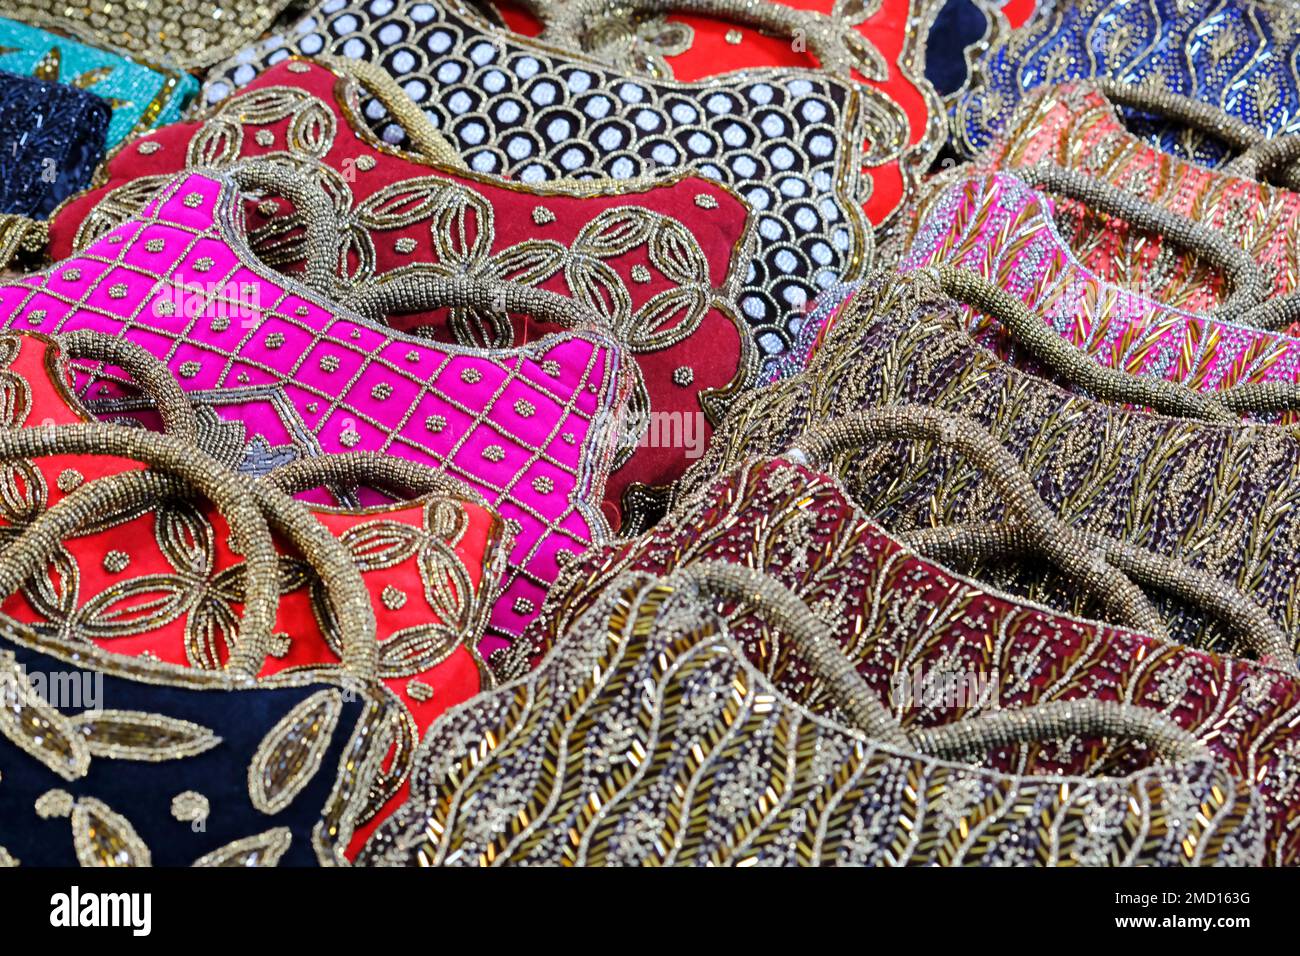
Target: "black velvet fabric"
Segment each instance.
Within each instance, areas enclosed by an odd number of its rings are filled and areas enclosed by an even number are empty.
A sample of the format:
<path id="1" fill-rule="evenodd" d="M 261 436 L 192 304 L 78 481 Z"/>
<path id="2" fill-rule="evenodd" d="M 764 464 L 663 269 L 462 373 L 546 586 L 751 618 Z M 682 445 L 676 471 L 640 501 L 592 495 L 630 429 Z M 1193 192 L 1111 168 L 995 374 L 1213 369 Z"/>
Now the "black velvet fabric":
<path id="1" fill-rule="evenodd" d="M 280 865 L 316 865 L 311 835 L 333 787 L 342 755 L 365 705 L 356 695 L 344 695 L 344 709 L 320 769 L 287 808 L 272 816 L 255 809 L 248 795 L 247 768 L 264 735 L 298 702 L 329 685 L 231 691 L 180 689 L 102 675 L 102 693 L 91 701 L 94 684 L 89 684 L 79 706 L 57 706 L 62 713 L 77 713 L 91 702 L 97 709 L 145 711 L 199 723 L 223 738 L 221 744 L 199 755 L 156 763 L 92 757 L 88 775 L 73 781 L 65 780 L 0 734 L 0 844 L 25 866 L 77 866 L 70 821 L 66 818 L 42 819 L 34 810 L 35 800 L 50 789 L 61 789 L 76 797 L 95 797 L 126 818 L 150 849 L 154 866 L 187 866 L 205 854 L 235 840 L 283 826 L 292 829 L 292 842 Z M 18 646 L 0 635 L 0 651 L 13 651 L 30 678 L 33 674 L 95 675 L 58 659 Z M 170 803 L 178 793 L 194 790 L 208 798 L 211 811 L 202 831 L 173 817 Z M 79 702 L 52 700 L 55 705 Z"/>
<path id="2" fill-rule="evenodd" d="M 987 26 L 986 15 L 969 0 L 947 0 L 937 16 L 928 36 L 925 69 L 925 76 L 943 97 L 959 91 L 967 81 L 966 47 L 977 42 L 984 36 Z"/>
<path id="3" fill-rule="evenodd" d="M 0 71 L 0 213 L 18 214 L 44 220 L 63 199 L 86 188 L 105 151 L 106 135 L 111 112 L 107 103 L 98 96 L 66 84 L 48 82 Z"/>

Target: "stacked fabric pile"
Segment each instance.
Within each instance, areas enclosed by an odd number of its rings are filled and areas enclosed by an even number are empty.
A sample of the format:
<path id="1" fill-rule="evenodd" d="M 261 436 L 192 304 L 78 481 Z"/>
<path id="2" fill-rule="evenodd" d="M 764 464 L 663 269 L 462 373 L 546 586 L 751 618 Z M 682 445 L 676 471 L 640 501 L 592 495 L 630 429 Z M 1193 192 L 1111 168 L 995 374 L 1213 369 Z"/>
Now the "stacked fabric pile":
<path id="1" fill-rule="evenodd" d="M 213 5 L 17 0 L 0 20 L 0 816 L 0 863 L 12 865 L 991 864 L 1034 865 L 1290 865 L 1300 856 L 1300 12 L 1283 0 L 639 0 L 221 0 Z"/>

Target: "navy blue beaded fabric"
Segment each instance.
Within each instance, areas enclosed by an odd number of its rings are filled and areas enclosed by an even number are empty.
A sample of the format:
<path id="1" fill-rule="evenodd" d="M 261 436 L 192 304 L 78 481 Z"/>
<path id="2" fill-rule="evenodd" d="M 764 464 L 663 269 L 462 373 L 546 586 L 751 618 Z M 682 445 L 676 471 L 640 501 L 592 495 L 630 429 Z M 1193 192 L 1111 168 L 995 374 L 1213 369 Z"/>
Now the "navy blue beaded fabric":
<path id="1" fill-rule="evenodd" d="M 10 623 L 1 623 L 0 649 L 0 866 L 271 866 L 346 862 L 341 852 L 369 801 L 393 712 L 381 689 L 366 686 L 348 687 L 302 677 L 271 686 L 261 683 L 232 689 L 223 674 L 101 654 L 95 667 L 81 666 L 97 654 L 94 648 L 46 653 L 45 638 Z"/>
<path id="2" fill-rule="evenodd" d="M 1207 102 L 1268 135 L 1300 132 L 1300 81 L 1296 61 L 1300 51 L 1300 7 L 1284 2 L 1252 2 L 1248 0 L 1059 0 L 1054 8 L 998 40 L 977 65 L 969 88 L 954 107 L 954 137 L 961 150 L 970 156 L 987 146 L 1006 124 L 1026 90 L 1082 77 L 1107 76 L 1134 83 L 1143 83 Z M 1160 119 L 1126 110 L 1131 130 L 1164 150 L 1206 165 L 1221 165 L 1228 157 L 1227 146 L 1217 140 Z"/>
<path id="3" fill-rule="evenodd" d="M 927 35 L 925 65 L 925 77 L 945 99 L 958 93 L 968 82 L 968 49 L 983 40 L 990 30 L 989 14 L 972 0 L 944 0 L 940 5 Z"/>
<path id="4" fill-rule="evenodd" d="M 73 86 L 0 72 L 0 213 L 15 214 L 43 220 L 63 199 L 86 188 L 104 154 L 111 109 L 102 98 Z"/>

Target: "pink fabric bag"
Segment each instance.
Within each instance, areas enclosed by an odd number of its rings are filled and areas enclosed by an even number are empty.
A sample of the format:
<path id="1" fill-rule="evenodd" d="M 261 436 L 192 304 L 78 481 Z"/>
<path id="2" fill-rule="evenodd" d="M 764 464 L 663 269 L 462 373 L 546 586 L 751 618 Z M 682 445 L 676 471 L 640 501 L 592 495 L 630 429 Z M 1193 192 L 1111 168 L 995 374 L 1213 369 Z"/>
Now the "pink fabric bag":
<path id="1" fill-rule="evenodd" d="M 995 173 L 956 181 L 936 195 L 912 225 L 898 266 L 901 272 L 945 264 L 976 273 L 1016 296 L 1067 340 L 1107 367 L 1181 383 L 1201 392 L 1219 391 L 1246 382 L 1300 382 L 1300 340 L 1283 334 L 1240 325 L 1213 316 L 1185 311 L 1106 281 L 1077 259 L 1055 225 L 1053 199 L 1009 174 Z M 1005 359 L 1036 372 L 1040 369 L 1016 354 L 1011 337 L 991 318 L 964 306 L 973 337 Z M 1294 413 L 1285 413 L 1283 420 L 1293 420 Z"/>
<path id="2" fill-rule="evenodd" d="M 1271 297 L 1294 293 L 1300 274 L 1300 194 L 1220 169 L 1209 168 L 1165 152 L 1130 132 L 1101 87 L 1094 80 L 1080 80 L 1055 86 L 1044 86 L 1026 95 L 1009 126 L 975 162 L 982 167 L 1009 171 L 1046 162 L 1081 170 L 1166 209 L 1221 232 L 1251 255 L 1267 282 Z M 1168 250 L 1160 233 L 1136 228 L 1119 218 L 1097 214 L 1081 203 L 1067 199 L 1058 203 L 1057 214 L 1063 217 L 1081 261 L 1104 277 L 1138 276 L 1158 287 L 1157 299 L 1198 312 L 1210 311 L 1223 294 L 1222 277 L 1197 259 Z"/>
<path id="3" fill-rule="evenodd" d="M 596 333 L 549 335 L 516 350 L 480 350 L 437 343 L 371 324 L 257 262 L 245 243 L 238 186 L 220 173 L 180 175 L 161 190 L 140 215 L 49 270 L 0 285 L 0 318 L 6 328 L 54 333 L 86 328 L 127 338 L 166 362 L 192 399 L 235 427 L 234 459 L 242 469 L 257 472 L 303 455 L 376 450 L 438 467 L 482 493 L 498 509 L 515 539 L 481 651 L 485 657 L 513 641 L 534 616 L 558 571 L 561 552 L 580 552 L 609 533 L 599 505 L 618 437 L 627 392 L 618 347 Z M 119 369 L 81 370 L 76 375 L 76 391 L 100 417 L 117 417 L 143 407 Z"/>

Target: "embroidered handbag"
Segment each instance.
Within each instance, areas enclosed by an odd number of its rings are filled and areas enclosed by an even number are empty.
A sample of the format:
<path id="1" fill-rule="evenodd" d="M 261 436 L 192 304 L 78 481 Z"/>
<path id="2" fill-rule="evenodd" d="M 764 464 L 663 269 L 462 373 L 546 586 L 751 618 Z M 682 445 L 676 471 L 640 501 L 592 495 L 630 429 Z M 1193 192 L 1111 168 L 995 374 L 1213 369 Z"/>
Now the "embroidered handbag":
<path id="1" fill-rule="evenodd" d="M 1300 131 L 1300 84 L 1292 62 L 1300 34 L 1300 17 L 1290 4 L 1241 0 L 1154 0 L 1142 7 L 1126 6 L 1120 17 L 1112 0 L 1060 0 L 1022 27 L 1004 36 L 979 59 L 967 90 L 953 112 L 954 146 L 971 155 L 983 149 L 1003 130 L 1027 90 L 1092 75 L 1144 84 L 1154 102 L 1165 91 L 1213 105 L 1240 121 L 1237 129 L 1222 128 L 1212 137 L 1151 104 L 1134 115 L 1133 130 L 1168 152 L 1212 166 L 1221 165 L 1231 148 L 1243 149 L 1273 135 Z"/>
<path id="2" fill-rule="evenodd" d="M 479 350 L 438 344 L 370 323 L 255 261 L 236 226 L 240 202 L 234 182 L 219 173 L 180 175 L 159 193 L 144 212 L 49 271 L 0 285 L 0 325 L 50 333 L 88 329 L 126 338 L 165 360 L 189 397 L 243 428 L 232 456 L 242 470 L 263 474 L 276 464 L 324 453 L 377 451 L 441 469 L 481 493 L 506 521 L 514 543 L 482 648 L 485 656 L 509 643 L 533 614 L 557 570 L 560 551 L 580 551 L 608 533 L 598 505 L 619 431 L 624 392 L 621 350 L 595 333 L 548 336 L 515 350 Z M 112 368 L 76 375 L 76 391 L 99 417 L 121 415 L 149 404 L 131 396 Z M 525 288 L 522 305 L 510 298 L 511 311 L 529 312 L 566 299 Z M 312 231 L 329 228 L 308 190 L 296 194 Z M 328 284 L 332 264 L 314 257 L 304 275 L 319 288 Z M 263 170 L 275 189 L 293 189 L 292 182 Z"/>
<path id="3" fill-rule="evenodd" d="M 7 10 L 24 22 L 51 26 L 99 47 L 120 49 L 147 60 L 162 62 L 184 71 L 207 66 L 267 31 L 293 0 L 221 0 L 217 3 L 180 2 L 109 0 L 79 10 L 57 0 L 12 0 Z"/>
<path id="4" fill-rule="evenodd" d="M 1074 395 L 1005 364 L 970 341 L 956 302 L 930 269 L 901 276 L 882 275 L 864 284 L 824 334 L 807 372 L 746 397 L 734 408 L 705 455 L 678 484 L 681 497 L 753 454 L 782 454 L 811 429 L 853 418 L 855 429 L 882 419 L 871 441 L 844 436 L 845 447 L 817 458 L 845 484 L 857 505 L 892 532 L 905 535 L 927 527 L 951 527 L 965 545 L 942 558 L 960 569 L 974 569 L 982 580 L 1069 613 L 1115 621 L 1121 590 L 1109 585 L 1089 592 L 1064 582 L 1053 568 L 1076 564 L 1074 576 L 1101 573 L 1107 562 L 1120 561 L 1128 574 L 1143 571 L 1125 552 L 1133 546 L 1173 558 L 1222 581 L 1224 596 L 1248 595 L 1294 642 L 1299 575 L 1294 564 L 1300 531 L 1291 500 L 1300 492 L 1300 447 L 1286 429 L 1131 412 Z M 1147 598 L 1159 615 L 1127 616 L 1127 623 L 1193 647 L 1244 653 L 1250 649 L 1204 613 L 1190 607 L 1161 573 L 1147 581 Z M 1148 406 L 1167 394 L 1191 409 L 1207 398 L 1170 383 L 1135 378 L 1084 362 L 1090 394 Z M 1023 522 L 1026 508 L 1053 513 L 1083 537 L 1054 562 L 1016 560 L 1026 543 L 1005 521 Z M 969 421 L 920 432 L 893 420 L 889 407 L 906 403 L 959 414 Z M 997 439 L 982 465 L 953 457 L 933 441 L 949 446 L 973 429 Z M 1029 474 L 1041 501 L 1010 502 L 999 492 L 1000 472 L 1014 466 Z M 1040 557 L 1051 536 L 1043 532 L 1034 541 Z M 1078 384 L 1083 373 L 1061 369 Z"/>
<path id="5" fill-rule="evenodd" d="M 1300 780 L 1291 769 L 1300 745 L 1300 732 L 1291 727 L 1300 711 L 1300 683 L 1286 654 L 1286 669 L 1191 651 L 1131 631 L 1059 615 L 959 576 L 901 546 L 855 506 L 835 478 L 780 458 L 751 460 L 700 488 L 654 529 L 637 539 L 593 549 L 563 572 L 529 634 L 535 654 L 553 646 L 619 575 L 631 571 L 661 575 L 704 561 L 719 560 L 760 568 L 797 595 L 825 625 L 866 682 L 905 727 L 932 727 L 967 717 L 1049 701 L 1079 699 L 1118 700 L 1160 712 L 1197 736 L 1236 775 L 1253 783 L 1269 818 L 1269 862 L 1289 865 L 1300 855 L 1300 824 L 1292 810 Z M 843 719 L 834 701 L 788 642 L 741 601 L 726 614 L 729 628 L 754 665 L 784 694 L 820 715 Z M 1138 769 L 1144 755 L 1114 744 L 1072 739 L 1056 746 L 1000 748 L 992 754 L 994 765 L 1005 771 L 1083 775 Z M 1244 625 L 1258 648 L 1286 637 L 1268 626 Z M 1164 564 L 1193 589 L 1204 584 L 1186 569 L 1148 552 L 1145 561 Z"/>
<path id="6" fill-rule="evenodd" d="M 1004 133 L 995 140 L 979 161 L 981 166 L 1006 169 L 1050 162 L 1095 176 L 1171 212 L 1196 220 L 1249 252 L 1262 273 L 1271 297 L 1294 293 L 1300 257 L 1295 238 L 1300 218 L 1300 194 L 1260 181 L 1270 170 L 1253 165 L 1236 160 L 1229 169 L 1212 169 L 1161 151 L 1127 130 L 1116 106 L 1130 100 L 1135 88 L 1110 81 L 1081 80 L 1028 92 Z M 1056 218 L 1081 262 L 1106 278 L 1123 277 L 1155 291 L 1157 298 L 1190 311 L 1208 311 L 1222 296 L 1225 276 L 1198 257 L 1170 248 L 1161 232 L 1133 227 L 1130 223 L 1100 213 L 1066 196 L 1055 202 Z M 1208 113 L 1206 126 L 1223 128 L 1237 122 L 1206 104 L 1183 104 L 1185 114 Z"/>
<path id="7" fill-rule="evenodd" d="M 5 594 L 29 580 L 33 607 L 52 600 L 58 610 L 35 628 L 0 615 L 2 700 L 0 761 L 5 781 L 4 856 L 30 864 L 141 865 L 149 864 L 272 865 L 279 859 L 343 863 L 356 826 L 372 817 L 402 779 L 400 727 L 410 721 L 379 679 L 380 656 L 370 598 L 349 550 L 299 503 L 271 486 L 231 472 L 187 440 L 118 426 L 69 422 L 75 410 L 50 391 L 45 341 L 10 335 L 0 340 L 6 358 L 3 380 L 11 424 L 0 430 L 0 454 L 6 477 Z M 95 581 L 93 571 L 84 577 L 59 539 L 89 522 L 111 527 L 129 509 L 157 510 L 159 549 L 180 552 L 180 576 L 203 565 L 204 532 L 158 501 L 187 484 L 200 488 L 227 518 L 225 547 L 243 554 L 245 572 L 225 581 L 223 596 L 245 602 L 240 636 L 221 671 L 160 662 L 155 654 L 110 653 L 93 638 L 131 630 L 131 616 L 147 617 L 149 604 L 115 607 L 94 636 L 94 620 L 76 622 L 80 592 Z M 337 631 L 337 646 L 255 683 L 250 679 L 277 650 L 272 633 L 281 578 L 267 517 L 298 554 L 310 561 Z M 194 427 L 175 383 L 160 392 L 167 426 L 182 435 Z M 158 389 L 166 376 L 115 339 L 113 355 Z M 37 461 L 58 472 L 53 487 L 68 492 L 52 510 L 41 509 L 51 493 Z M 71 819 L 71 839 L 58 837 L 57 825 L 30 819 L 33 808 L 40 820 Z M 74 465 L 110 476 L 78 484 Z M 103 561 L 107 574 L 126 570 L 110 550 Z M 43 416 L 39 427 L 13 427 L 34 412 Z M 399 748 L 387 771 L 381 766 L 393 745 Z M 61 609 L 71 620 L 56 624 Z"/>
<path id="8" fill-rule="evenodd" d="M 0 214 L 44 218 L 67 196 L 84 188 L 102 157 L 110 110 L 103 100 L 76 87 L 0 72 Z"/>
<path id="9" fill-rule="evenodd" d="M 245 565 L 230 545 L 231 526 L 225 515 L 177 488 L 161 489 L 137 470 L 140 464 L 111 455 L 58 455 L 9 462 L 0 503 L 0 523 L 9 531 L 0 558 L 0 609 L 11 618 L 128 656 L 139 656 L 209 670 L 242 665 L 253 647 L 270 646 L 258 676 L 339 662 L 345 625 L 331 610 L 318 568 L 324 555 L 275 541 L 278 587 L 271 612 L 246 604 L 242 593 Z M 360 572 L 376 624 L 368 628 L 379 643 L 379 676 L 408 715 L 394 728 L 403 741 L 385 773 L 382 803 L 397 804 L 413 744 L 441 712 L 492 684 L 477 650 L 508 549 L 501 521 L 479 497 L 445 477 L 404 459 L 362 454 L 302 460 L 271 471 L 266 480 L 292 491 L 349 480 L 418 490 L 415 499 L 355 510 L 313 505 L 309 514 L 343 545 L 342 557 Z M 15 400 L 7 428 L 94 422 L 70 393 L 72 378 L 60 349 L 30 335 L 3 337 L 6 385 Z M 197 416 L 166 368 L 134 345 L 81 332 L 67 338 L 78 357 L 120 362 L 137 382 L 148 383 L 172 435 L 182 443 L 206 445 L 219 457 L 242 451 L 242 434 L 231 437 L 209 409 Z M 357 831 L 354 850 L 384 815 L 381 810 Z M 217 480 L 238 481 L 222 467 Z"/>
<path id="10" fill-rule="evenodd" d="M 730 187 L 755 209 L 760 249 L 740 298 L 741 312 L 767 356 L 788 349 L 793 328 L 818 290 L 838 280 L 859 277 L 870 263 L 873 238 L 863 210 L 856 150 L 848 146 L 863 140 L 861 98 L 854 86 L 824 73 L 795 70 L 759 71 L 693 84 L 623 75 L 578 54 L 563 53 L 525 38 L 498 32 L 456 1 L 401 0 L 384 14 L 367 5 L 323 3 L 291 28 L 237 54 L 211 71 L 203 93 L 208 104 L 217 102 L 253 80 L 261 71 L 293 54 L 329 53 L 377 62 L 394 77 L 476 172 L 504 175 L 527 184 L 599 176 L 625 180 L 688 166 Z M 365 97 L 359 115 L 391 145 L 403 146 L 408 134 L 378 99 Z"/>
<path id="11" fill-rule="evenodd" d="M 112 158 L 100 175 L 101 186 L 66 204 L 50 226 L 51 256 L 61 260 L 133 216 L 172 175 L 197 166 L 220 168 L 252 158 L 270 160 L 315 179 L 333 197 L 335 230 L 342 236 L 342 249 L 328 253 L 341 265 L 330 294 L 343 300 L 374 279 L 396 272 L 505 279 L 572 296 L 603 320 L 600 327 L 638 359 L 626 366 L 634 381 L 628 435 L 606 489 L 607 515 L 614 526 L 644 527 L 692 456 L 698 457 L 728 402 L 757 375 L 757 349 L 732 309 L 750 254 L 752 231 L 746 206 L 725 188 L 699 177 L 677 175 L 654 181 L 548 188 L 504 181 L 400 156 L 376 143 L 365 125 L 350 135 L 358 81 L 329 67 L 293 58 L 268 70 L 244 91 L 223 101 L 201 121 L 175 124 L 136 140 Z M 503 322 L 500 311 L 469 308 L 407 316 L 376 312 L 369 315 L 437 339 L 490 348 L 510 348 L 561 328 L 537 315 Z M 301 226 L 286 222 L 284 198 L 245 203 L 250 243 L 263 259 L 286 269 L 301 269 L 304 256 Z M 404 95 L 385 72 L 363 70 L 359 83 L 394 104 Z M 274 216 L 257 211 L 269 201 Z"/>
<path id="12" fill-rule="evenodd" d="M 1077 701 L 982 717 L 922 731 L 903 729 L 863 682 L 820 622 L 786 589 L 757 573 L 720 561 L 690 566 L 664 579 L 632 574 L 613 580 L 600 601 L 571 627 L 536 672 L 443 716 L 418 754 L 411 801 L 379 830 L 362 855 L 366 862 L 430 865 L 568 864 L 573 865 L 931 865 L 1092 863 L 1170 865 L 1259 862 L 1263 857 L 1261 801 L 1247 785 L 1232 778 L 1187 733 L 1149 711 L 1109 702 Z M 1171 762 L 1119 777 L 1014 776 L 944 759 L 970 758 L 996 746 L 1072 733 L 1143 740 Z M 829 688 L 850 719 L 840 722 L 813 715 L 778 690 L 750 661 L 712 605 L 717 595 L 758 604 Z"/>
<path id="13" fill-rule="evenodd" d="M 173 122 L 179 118 L 181 109 L 198 90 L 198 82 L 187 74 L 147 65 L 124 55 L 85 45 L 55 33 L 9 19 L 0 18 L 0 70 L 30 76 L 51 83 L 66 83 L 88 91 L 107 101 L 113 111 L 107 130 L 106 147 L 111 148 L 137 131 Z"/>
<path id="14" fill-rule="evenodd" d="M 510 10 L 510 26 L 549 44 L 576 49 L 628 72 L 697 83 L 750 69 L 767 67 L 818 68 L 841 77 L 857 80 L 871 135 L 864 144 L 861 161 L 869 192 L 864 208 L 873 224 L 884 225 L 903 208 L 947 134 L 944 110 L 931 85 L 920 75 L 924 13 L 908 0 L 818 0 L 796 4 L 781 1 L 750 3 L 733 0 L 650 0 L 614 5 L 601 0 L 524 0 L 525 12 Z"/>
<path id="15" fill-rule="evenodd" d="M 1250 326 L 1266 323 L 1277 304 L 1257 302 L 1263 279 L 1247 256 L 1220 236 L 1075 171 L 1041 165 L 1017 171 L 1057 192 L 1088 199 L 1087 208 L 1103 210 L 1163 233 L 1214 264 L 1231 278 L 1230 294 L 1209 315 L 1187 312 L 1103 279 L 1077 258 L 1056 227 L 1054 200 L 1014 176 L 998 173 L 958 180 L 939 192 L 911 226 L 898 267 L 904 271 L 943 264 L 989 280 L 1054 330 L 1063 339 L 1106 367 L 1180 383 L 1205 393 L 1220 392 L 1245 383 L 1270 382 L 1288 388 L 1300 380 L 1300 339 Z M 1011 326 L 968 306 L 968 324 L 976 340 L 1015 363 L 1041 371 L 1017 354 Z"/>

